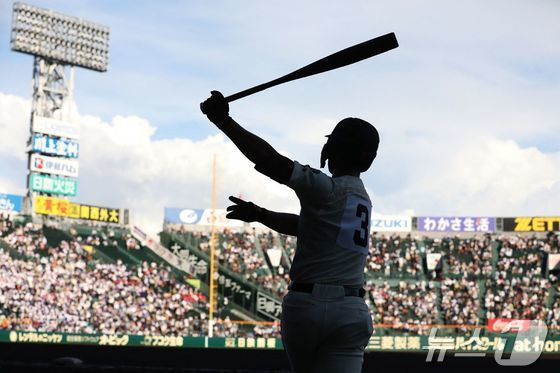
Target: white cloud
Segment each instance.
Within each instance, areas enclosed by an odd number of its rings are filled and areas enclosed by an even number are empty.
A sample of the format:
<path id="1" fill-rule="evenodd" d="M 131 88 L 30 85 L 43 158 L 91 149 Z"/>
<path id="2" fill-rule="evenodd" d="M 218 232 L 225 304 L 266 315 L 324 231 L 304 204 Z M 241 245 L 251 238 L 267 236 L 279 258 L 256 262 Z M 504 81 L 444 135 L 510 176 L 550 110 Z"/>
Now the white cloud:
<path id="1" fill-rule="evenodd" d="M 502 216 L 559 214 L 560 201 L 560 153 L 544 153 L 533 147 L 521 148 L 515 141 L 492 138 L 475 138 L 465 142 L 452 153 L 445 151 L 431 158 L 431 163 L 421 165 L 417 163 L 418 171 L 405 187 L 390 194 L 380 201 L 383 208 L 405 208 L 407 203 L 419 214 L 477 215 Z"/>
<path id="2" fill-rule="evenodd" d="M 30 101 L 22 98 L 0 92 L 0 155 L 12 157 L 18 160 L 26 160 L 25 148 L 25 144 L 29 135 Z"/>
<path id="3" fill-rule="evenodd" d="M 232 143 L 219 133 L 198 141 L 182 138 L 154 140 L 156 128 L 145 119 L 135 116 L 115 116 L 110 123 L 90 115 L 79 115 L 75 109 L 72 118 L 81 124 L 79 202 L 129 208 L 135 222 L 152 233 L 158 232 L 162 224 L 164 206 L 202 208 L 211 206 L 212 157 L 215 153 L 218 158 L 218 207 L 226 207 L 228 194 L 239 195 L 273 209 L 293 212 L 298 210 L 298 201 L 290 190 L 257 173 Z M 409 172 L 406 182 L 387 193 L 373 196 L 377 211 L 383 213 L 397 213 L 411 208 L 418 214 L 482 215 L 555 214 L 560 202 L 560 153 L 544 153 L 535 148 L 523 148 L 513 140 L 479 136 L 443 141 L 431 147 L 428 138 L 412 134 L 405 143 L 399 144 L 391 140 L 391 135 L 376 167 L 384 167 L 383 162 L 394 165 L 399 161 L 383 159 L 383 154 L 397 154 L 407 162 L 397 173 Z M 25 161 L 24 152 L 28 126 L 29 101 L 13 96 L 0 94 L 2 136 L 0 164 L 9 162 L 19 176 L 14 181 L 12 172 L 0 170 L 0 188 L 4 191 L 22 191 L 24 187 Z M 301 142 L 320 151 L 320 145 L 309 133 Z M 329 120 L 325 119 L 311 124 L 314 132 Z"/>

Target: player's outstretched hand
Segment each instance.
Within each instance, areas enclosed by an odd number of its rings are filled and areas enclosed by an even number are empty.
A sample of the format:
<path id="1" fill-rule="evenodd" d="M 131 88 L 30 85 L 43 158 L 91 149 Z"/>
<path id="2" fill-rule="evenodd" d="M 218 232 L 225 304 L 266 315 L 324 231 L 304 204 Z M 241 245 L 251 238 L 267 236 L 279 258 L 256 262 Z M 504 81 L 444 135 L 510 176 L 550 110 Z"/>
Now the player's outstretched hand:
<path id="1" fill-rule="evenodd" d="M 220 127 L 227 123 L 227 121 L 229 118 L 229 104 L 225 99 L 222 93 L 218 91 L 211 91 L 211 96 L 207 100 L 200 104 L 201 111 L 206 115 L 211 122 Z"/>
<path id="2" fill-rule="evenodd" d="M 241 220 L 247 222 L 253 222 L 258 221 L 262 214 L 263 209 L 251 202 L 244 201 L 240 199 L 230 195 L 229 200 L 235 204 L 227 207 L 228 212 L 226 216 L 227 218 Z"/>

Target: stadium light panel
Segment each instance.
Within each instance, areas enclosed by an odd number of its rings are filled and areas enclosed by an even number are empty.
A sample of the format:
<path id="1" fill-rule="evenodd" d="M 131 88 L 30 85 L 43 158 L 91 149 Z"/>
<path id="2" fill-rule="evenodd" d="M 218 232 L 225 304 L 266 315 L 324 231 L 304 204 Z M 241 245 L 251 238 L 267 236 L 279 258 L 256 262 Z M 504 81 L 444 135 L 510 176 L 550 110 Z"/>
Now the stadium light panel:
<path id="1" fill-rule="evenodd" d="M 60 63 L 78 66 L 97 71 L 106 71 L 108 66 L 109 48 L 109 28 L 81 19 L 60 14 L 50 10 L 36 7 L 17 2 L 14 3 L 13 12 L 11 40 L 11 50 L 51 59 Z"/>

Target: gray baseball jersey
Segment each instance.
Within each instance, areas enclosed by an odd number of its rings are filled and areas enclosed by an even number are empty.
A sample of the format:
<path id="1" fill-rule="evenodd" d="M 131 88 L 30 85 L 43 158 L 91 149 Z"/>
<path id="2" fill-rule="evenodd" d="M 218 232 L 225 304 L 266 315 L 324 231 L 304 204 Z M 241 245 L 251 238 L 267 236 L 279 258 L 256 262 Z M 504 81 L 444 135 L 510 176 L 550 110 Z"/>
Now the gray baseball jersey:
<path id="1" fill-rule="evenodd" d="M 301 207 L 298 226 L 297 246 L 290 272 L 291 280 L 295 282 L 332 284 L 356 287 L 363 287 L 364 271 L 368 249 L 371 208 L 371 201 L 360 178 L 353 176 L 330 177 L 322 172 L 294 161 L 293 170 L 287 185 L 295 191 L 300 201 Z"/>

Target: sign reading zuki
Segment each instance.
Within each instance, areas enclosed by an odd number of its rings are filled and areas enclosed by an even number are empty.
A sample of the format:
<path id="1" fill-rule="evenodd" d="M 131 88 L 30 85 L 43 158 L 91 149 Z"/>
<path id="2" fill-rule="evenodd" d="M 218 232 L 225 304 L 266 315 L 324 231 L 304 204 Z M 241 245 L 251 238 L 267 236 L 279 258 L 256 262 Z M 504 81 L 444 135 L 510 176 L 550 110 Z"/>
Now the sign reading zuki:
<path id="1" fill-rule="evenodd" d="M 371 218 L 371 231 L 376 232 L 410 232 L 412 229 L 412 216 L 388 215 L 377 215 L 373 214 Z"/>

